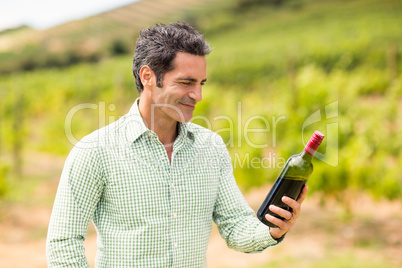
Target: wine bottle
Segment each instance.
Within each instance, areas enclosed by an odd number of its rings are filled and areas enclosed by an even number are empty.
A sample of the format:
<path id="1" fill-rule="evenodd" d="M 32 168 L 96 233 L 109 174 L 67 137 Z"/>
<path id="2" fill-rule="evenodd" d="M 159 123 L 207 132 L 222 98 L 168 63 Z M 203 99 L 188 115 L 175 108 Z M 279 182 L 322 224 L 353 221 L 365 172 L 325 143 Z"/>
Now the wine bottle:
<path id="1" fill-rule="evenodd" d="M 304 149 L 300 154 L 291 156 L 287 161 L 257 213 L 257 216 L 260 221 L 266 225 L 272 227 L 277 227 L 276 225 L 266 220 L 265 215 L 269 214 L 281 219 L 285 219 L 268 209 L 271 204 L 292 212 L 292 209 L 281 200 L 283 196 L 287 196 L 293 199 L 297 199 L 313 171 L 313 166 L 311 162 L 312 158 L 322 141 L 324 136 L 320 131 L 315 131 Z"/>

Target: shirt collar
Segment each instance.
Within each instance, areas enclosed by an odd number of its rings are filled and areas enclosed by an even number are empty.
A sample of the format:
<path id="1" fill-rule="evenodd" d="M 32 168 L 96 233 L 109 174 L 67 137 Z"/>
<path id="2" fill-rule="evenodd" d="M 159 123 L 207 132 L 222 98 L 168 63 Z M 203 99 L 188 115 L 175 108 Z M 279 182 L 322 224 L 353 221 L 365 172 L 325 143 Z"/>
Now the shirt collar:
<path id="1" fill-rule="evenodd" d="M 144 134 L 152 136 L 153 135 L 157 135 L 146 126 L 142 117 L 139 110 L 138 106 L 140 98 L 137 98 L 126 116 L 128 119 L 126 128 L 128 141 L 132 143 L 137 140 L 140 136 Z M 178 133 L 179 131 L 177 139 L 182 139 L 187 142 L 194 140 L 194 134 L 191 128 L 188 123 L 183 123 L 179 122 Z"/>

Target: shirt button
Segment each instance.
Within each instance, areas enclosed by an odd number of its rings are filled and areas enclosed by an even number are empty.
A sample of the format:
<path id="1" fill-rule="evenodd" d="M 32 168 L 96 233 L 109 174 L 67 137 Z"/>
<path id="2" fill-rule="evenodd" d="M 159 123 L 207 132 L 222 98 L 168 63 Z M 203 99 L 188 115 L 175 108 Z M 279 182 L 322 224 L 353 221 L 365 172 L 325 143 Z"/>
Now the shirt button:
<path id="1" fill-rule="evenodd" d="M 177 248 L 178 246 L 178 244 L 176 243 L 174 243 L 174 248 Z"/>
<path id="2" fill-rule="evenodd" d="M 170 186 L 173 190 L 174 187 L 174 183 L 171 183 Z"/>
<path id="3" fill-rule="evenodd" d="M 263 244 L 266 245 L 268 244 L 268 241 L 264 241 Z"/>
<path id="4" fill-rule="evenodd" d="M 173 218 L 177 218 L 177 213 L 173 213 Z"/>

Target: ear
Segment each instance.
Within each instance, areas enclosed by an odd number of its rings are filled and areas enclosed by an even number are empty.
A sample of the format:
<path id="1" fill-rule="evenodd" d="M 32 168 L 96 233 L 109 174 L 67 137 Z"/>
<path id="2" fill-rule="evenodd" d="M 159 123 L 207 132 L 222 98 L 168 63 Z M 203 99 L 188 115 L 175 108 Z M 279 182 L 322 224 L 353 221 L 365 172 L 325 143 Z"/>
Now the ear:
<path id="1" fill-rule="evenodd" d="M 143 66 L 142 66 L 139 73 L 141 82 L 143 84 L 144 88 L 152 86 L 155 81 L 156 81 L 154 72 L 152 70 L 149 66 L 145 65 Z"/>

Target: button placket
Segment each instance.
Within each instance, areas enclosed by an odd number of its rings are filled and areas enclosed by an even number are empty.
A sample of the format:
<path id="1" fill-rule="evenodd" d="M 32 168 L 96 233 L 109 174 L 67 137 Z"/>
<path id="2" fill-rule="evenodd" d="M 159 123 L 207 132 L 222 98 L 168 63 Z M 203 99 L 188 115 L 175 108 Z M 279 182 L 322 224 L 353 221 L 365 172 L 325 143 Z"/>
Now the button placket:
<path id="1" fill-rule="evenodd" d="M 159 140 L 156 134 L 151 131 L 147 133 L 149 140 L 153 145 L 152 144 L 154 159 L 154 163 L 155 161 L 160 170 L 161 169 L 163 173 L 168 174 L 170 173 L 170 165 L 168 160 L 166 151 L 163 145 Z"/>
<path id="2" fill-rule="evenodd" d="M 178 230 L 178 217 L 177 219 L 178 213 L 178 196 L 180 193 L 176 190 L 178 185 L 177 184 L 177 177 L 175 171 L 176 171 L 174 165 L 173 159 L 172 157 L 172 162 L 170 166 L 170 171 L 169 175 L 170 179 L 169 182 L 170 198 L 170 205 L 171 211 L 170 209 L 171 217 L 171 240 L 173 252 L 173 258 L 174 262 L 178 261 L 179 244 L 180 236 Z M 177 152 L 173 152 L 174 155 Z"/>

